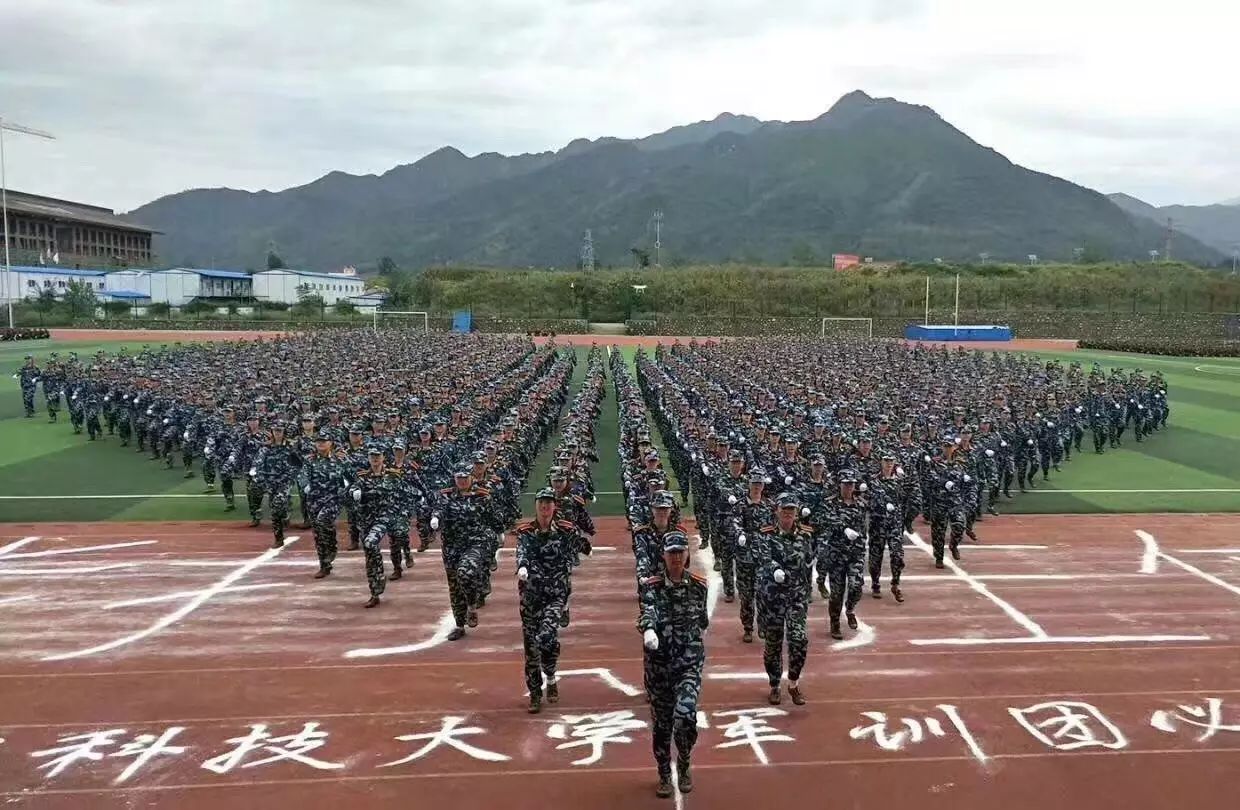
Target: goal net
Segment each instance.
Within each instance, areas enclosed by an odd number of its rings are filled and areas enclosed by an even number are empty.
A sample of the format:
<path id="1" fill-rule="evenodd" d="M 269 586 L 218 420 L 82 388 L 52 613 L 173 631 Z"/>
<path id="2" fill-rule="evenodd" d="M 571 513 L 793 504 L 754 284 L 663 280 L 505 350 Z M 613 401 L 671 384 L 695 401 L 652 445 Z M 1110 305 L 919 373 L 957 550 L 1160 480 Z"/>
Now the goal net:
<path id="1" fill-rule="evenodd" d="M 427 312 L 404 311 L 385 311 L 375 310 L 373 317 L 373 327 L 376 332 L 382 327 L 393 327 L 418 328 L 424 333 L 429 333 L 429 318 Z"/>
<path id="2" fill-rule="evenodd" d="M 820 337 L 848 337 L 857 338 L 862 337 L 873 338 L 873 318 L 843 317 L 823 317 L 821 325 Z"/>

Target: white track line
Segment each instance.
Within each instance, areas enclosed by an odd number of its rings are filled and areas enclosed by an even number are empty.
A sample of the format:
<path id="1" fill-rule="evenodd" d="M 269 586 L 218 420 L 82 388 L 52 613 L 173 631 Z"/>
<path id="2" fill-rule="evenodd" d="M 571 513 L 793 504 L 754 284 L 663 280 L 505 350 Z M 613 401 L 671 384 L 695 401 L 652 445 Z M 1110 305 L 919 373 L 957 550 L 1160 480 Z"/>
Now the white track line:
<path id="1" fill-rule="evenodd" d="M 440 621 L 431 637 L 421 642 L 407 645 L 382 648 L 362 648 L 350 650 L 344 654 L 344 658 L 367 658 L 418 652 L 438 646 L 446 642 L 448 636 L 456 626 L 452 612 L 448 611 L 442 615 Z"/>
<path id="2" fill-rule="evenodd" d="M 102 610 L 110 610 L 125 607 L 157 603 L 195 597 L 200 594 L 201 590 L 190 590 L 171 593 L 116 602 L 109 603 L 102 606 Z M 240 585 L 225 589 L 220 593 L 232 593 L 289 586 L 293 583 L 264 583 L 266 584 Z"/>
<path id="3" fill-rule="evenodd" d="M 722 590 L 722 575 L 714 570 L 714 560 L 713 549 L 709 547 L 698 552 L 702 558 L 708 582 L 707 607 L 707 614 L 708 620 L 713 618 Z M 694 534 L 693 538 L 700 542 L 701 538 L 700 534 Z"/>
<path id="4" fill-rule="evenodd" d="M 1220 578 L 1206 572 L 1161 551 L 1159 557 L 1199 577 L 1208 582 L 1224 589 L 1240 597 L 1240 588 Z"/>
<path id="5" fill-rule="evenodd" d="M 13 567 L 9 568 L 0 568 L 0 576 L 52 575 L 98 573 L 135 567 L 136 563 L 118 563 L 106 565 L 78 567 L 34 568 Z"/>
<path id="6" fill-rule="evenodd" d="M 15 551 L 40 539 L 40 536 L 29 536 L 10 543 L 0 548 L 0 556 L 5 556 Z"/>
<path id="7" fill-rule="evenodd" d="M 995 594 L 980 580 L 963 569 L 951 558 L 950 553 L 945 551 L 944 564 L 950 570 L 960 579 L 967 583 L 973 590 L 989 599 L 1008 615 L 1013 621 L 1022 627 L 1034 637 L 1048 637 L 1046 631 L 1028 616 Z M 925 542 L 916 531 L 905 535 L 933 559 L 933 548 Z"/>
<path id="8" fill-rule="evenodd" d="M 0 598 L 0 605 L 4 605 L 34 600 L 39 597 L 32 595 L 26 595 L 24 596 L 18 596 L 14 597 Z"/>
<path id="9" fill-rule="evenodd" d="M 1158 544 L 1155 538 L 1147 532 L 1140 530 L 1136 530 L 1135 533 L 1142 542 L 1144 547 L 1140 569 L 1140 573 L 1148 575 L 1156 574 L 1158 570 L 1159 548 Z"/>
<path id="10" fill-rule="evenodd" d="M 1213 548 L 1207 549 L 1197 548 L 1195 549 L 1176 549 L 1176 553 L 1191 554 L 1223 554 L 1227 555 L 1234 554 L 1240 554 L 1240 548 Z"/>
<path id="11" fill-rule="evenodd" d="M 858 619 L 858 631 L 850 638 L 831 644 L 830 649 L 838 651 L 852 649 L 868 645 L 874 643 L 876 636 L 875 629 L 867 623 Z"/>
<path id="12" fill-rule="evenodd" d="M 1121 635 L 1016 637 L 1000 638 L 957 638 L 913 639 L 908 642 L 915 646 L 971 646 L 1004 645 L 1071 644 L 1089 644 L 1179 642 L 1208 640 L 1212 637 L 1205 635 L 1172 635 Z"/>
<path id="13" fill-rule="evenodd" d="M 145 540 L 96 545 L 92 546 L 59 549 L 31 552 L 10 553 L 3 555 L 4 560 L 36 558 L 115 549 L 153 545 L 159 542 L 154 540 Z"/>
<path id="14" fill-rule="evenodd" d="M 44 657 L 43 661 L 54 661 L 75 659 L 118 648 L 144 639 L 174 624 L 200 607 L 217 594 L 226 590 L 246 575 L 274 558 L 300 538 L 296 534 L 286 538 L 282 547 L 269 549 L 234 570 L 209 587 L 200 591 L 197 595 L 172 612 L 165 615 L 146 628 L 110 642 L 81 650 Z"/>

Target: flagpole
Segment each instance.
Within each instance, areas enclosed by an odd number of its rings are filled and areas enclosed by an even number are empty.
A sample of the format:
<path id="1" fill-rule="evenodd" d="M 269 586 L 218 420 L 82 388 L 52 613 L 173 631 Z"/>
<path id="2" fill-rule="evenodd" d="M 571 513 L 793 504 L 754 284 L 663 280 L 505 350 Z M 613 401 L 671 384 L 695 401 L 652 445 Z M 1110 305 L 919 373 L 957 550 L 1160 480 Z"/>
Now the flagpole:
<path id="1" fill-rule="evenodd" d="M 957 272 L 955 282 L 955 300 L 954 323 L 954 327 L 958 329 L 959 312 L 960 275 Z"/>
<path id="2" fill-rule="evenodd" d="M 929 325 L 930 297 L 930 276 L 926 275 L 925 300 L 925 312 L 923 325 Z"/>
<path id="3" fill-rule="evenodd" d="M 3 134 L 5 130 L 11 130 L 18 133 L 27 134 L 47 139 L 55 139 L 50 133 L 12 123 L 8 123 L 0 116 L 0 216 L 3 220 L 4 258 L 4 294 L 7 302 L 8 326 L 11 330 L 14 326 L 12 284 L 12 273 L 10 257 L 9 234 L 9 225 L 7 209 L 7 183 Z"/>

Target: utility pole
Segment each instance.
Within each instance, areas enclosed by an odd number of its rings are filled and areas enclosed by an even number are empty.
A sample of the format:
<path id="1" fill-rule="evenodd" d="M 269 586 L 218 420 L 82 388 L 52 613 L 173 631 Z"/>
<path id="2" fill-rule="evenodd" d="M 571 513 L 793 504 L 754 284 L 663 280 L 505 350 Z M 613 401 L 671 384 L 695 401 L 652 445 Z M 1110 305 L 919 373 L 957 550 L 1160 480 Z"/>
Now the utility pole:
<path id="1" fill-rule="evenodd" d="M 661 227 L 664 217 L 662 209 L 656 209 L 653 216 L 655 225 L 655 238 L 654 242 L 655 252 L 655 267 L 661 267 Z"/>
<path id="2" fill-rule="evenodd" d="M 10 122 L 0 116 L 0 217 L 3 221 L 4 261 L 4 294 L 7 304 L 8 326 L 11 330 L 14 326 L 13 307 L 12 275 L 10 256 L 10 239 L 7 206 L 7 183 L 4 146 L 4 132 L 8 131 L 52 140 L 56 138 L 49 133 Z"/>
<path id="3" fill-rule="evenodd" d="M 595 266 L 595 256 L 591 229 L 586 229 L 581 249 L 581 263 L 583 271 L 589 272 L 594 270 Z"/>
<path id="4" fill-rule="evenodd" d="M 1167 227 L 1165 239 L 1164 261 L 1168 263 L 1172 261 L 1172 247 L 1174 232 L 1174 221 L 1170 216 L 1167 220 Z"/>

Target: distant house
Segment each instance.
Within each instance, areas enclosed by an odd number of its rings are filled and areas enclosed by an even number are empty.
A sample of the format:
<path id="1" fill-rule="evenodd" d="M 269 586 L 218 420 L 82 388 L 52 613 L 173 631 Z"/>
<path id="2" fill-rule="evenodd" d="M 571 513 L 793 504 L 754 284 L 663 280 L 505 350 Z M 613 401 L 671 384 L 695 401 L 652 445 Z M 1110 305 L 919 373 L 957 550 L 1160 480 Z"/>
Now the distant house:
<path id="1" fill-rule="evenodd" d="M 254 298 L 254 286 L 251 276 L 244 272 L 193 268 L 174 268 L 166 270 L 155 271 L 145 274 L 145 278 L 133 276 L 137 283 L 134 289 L 147 292 L 152 303 L 163 303 L 178 307 L 199 300 L 209 302 Z M 149 289 L 142 288 L 144 283 L 149 283 Z"/>
<path id="2" fill-rule="evenodd" d="M 254 273 L 253 278 L 253 295 L 260 301 L 296 304 L 304 294 L 321 296 L 326 305 L 333 305 L 342 300 L 349 300 L 361 295 L 364 290 L 364 281 L 355 275 L 316 273 L 290 269 L 278 269 Z"/>
<path id="3" fill-rule="evenodd" d="M 36 266 L 12 266 L 7 289 L 0 289 L 0 299 L 16 301 L 36 297 L 44 290 L 50 290 L 58 297 L 62 297 L 68 289 L 71 282 L 78 281 L 84 283 L 97 293 L 105 289 L 106 273 L 101 270 L 83 270 Z M 0 276 L 4 275 L 0 268 Z"/>
<path id="4" fill-rule="evenodd" d="M 386 291 L 382 290 L 371 290 L 348 300 L 360 311 L 367 314 L 375 312 L 386 302 L 388 295 Z"/>

